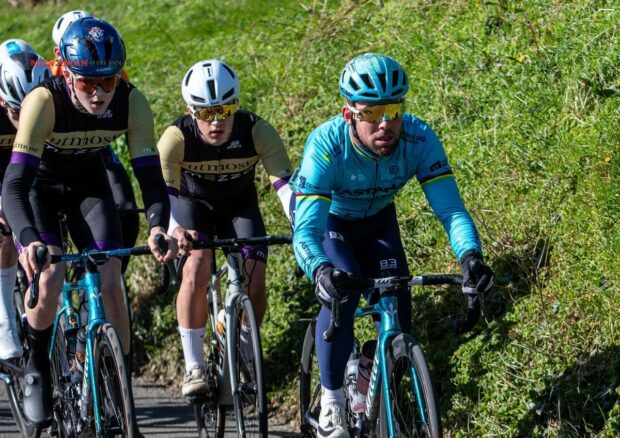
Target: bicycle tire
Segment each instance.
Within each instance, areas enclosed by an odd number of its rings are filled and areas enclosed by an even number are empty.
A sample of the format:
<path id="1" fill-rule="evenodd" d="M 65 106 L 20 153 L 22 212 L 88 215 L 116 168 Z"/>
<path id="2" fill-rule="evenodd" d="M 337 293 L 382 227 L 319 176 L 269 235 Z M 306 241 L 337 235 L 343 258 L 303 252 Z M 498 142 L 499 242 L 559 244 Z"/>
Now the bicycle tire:
<path id="1" fill-rule="evenodd" d="M 428 366 L 421 348 L 413 337 L 407 334 L 401 334 L 392 339 L 387 352 L 387 368 L 393 416 L 399 426 L 400 437 L 418 437 L 441 438 L 442 434 L 439 412 Z M 380 438 L 389 437 L 383 388 L 381 388 L 378 434 Z M 418 384 L 416 389 L 414 375 L 416 376 Z M 420 411 L 425 412 L 422 416 Z"/>
<path id="2" fill-rule="evenodd" d="M 308 438 L 312 438 L 316 437 L 316 430 L 311 425 L 308 419 L 309 416 L 318 421 L 320 410 L 320 392 L 321 386 L 318 371 L 318 364 L 315 351 L 315 332 L 316 320 L 313 320 L 308 326 L 305 334 L 300 362 L 300 429 L 302 437 Z"/>
<path id="3" fill-rule="evenodd" d="M 50 361 L 51 365 L 51 379 L 53 399 L 53 414 L 52 435 L 62 438 L 77 437 L 77 425 L 78 421 L 77 412 L 77 405 L 78 393 L 74 384 L 70 382 L 70 365 L 68 359 L 63 325 L 59 324 L 56 331 L 54 345 Z"/>
<path id="4" fill-rule="evenodd" d="M 268 437 L 266 394 L 263 377 L 262 348 L 258 326 L 250 299 L 246 296 L 241 296 L 236 302 L 234 316 L 232 323 L 232 331 L 235 348 L 233 355 L 233 363 L 229 364 L 236 374 L 237 387 L 232 390 L 235 415 L 237 422 L 238 433 L 248 437 L 257 436 Z M 252 357 L 244 357 L 241 351 L 241 341 L 242 326 L 249 329 L 249 335 L 252 346 Z M 246 325 L 241 323 L 245 317 Z"/>
<path id="5" fill-rule="evenodd" d="M 40 438 L 41 430 L 28 422 L 23 411 L 23 394 L 22 390 L 23 386 L 23 376 L 15 372 L 11 369 L 7 369 L 3 371 L 10 376 L 9 382 L 5 381 L 7 396 L 12 414 L 21 436 L 25 438 Z M 22 357 L 14 360 L 15 364 L 23 369 L 27 361 L 29 349 L 26 334 L 26 327 L 23 325 L 21 316 L 25 313 L 24 300 L 24 292 L 18 281 L 15 287 L 13 295 L 13 303 L 16 315 L 16 323 L 19 339 L 21 340 L 24 351 Z"/>
<path id="6" fill-rule="evenodd" d="M 106 437 L 119 435 L 131 438 L 139 436 L 136 421 L 132 390 L 124 359 L 123 352 L 118 335 L 110 323 L 105 323 L 99 327 L 94 345 L 94 367 L 96 379 L 95 391 L 97 391 L 103 431 Z"/>
<path id="7" fill-rule="evenodd" d="M 207 375 L 209 380 L 215 387 L 211 395 L 212 400 L 202 400 L 196 401 L 193 405 L 194 416 L 196 423 L 199 438 L 224 438 L 225 426 L 226 407 L 217 403 L 217 391 L 219 368 L 224 363 L 223 359 L 218 362 L 218 355 L 223 354 L 217 349 L 221 346 L 213 343 L 213 336 L 212 325 L 208 325 L 204 339 L 209 351 L 209 356 L 207 359 Z"/>

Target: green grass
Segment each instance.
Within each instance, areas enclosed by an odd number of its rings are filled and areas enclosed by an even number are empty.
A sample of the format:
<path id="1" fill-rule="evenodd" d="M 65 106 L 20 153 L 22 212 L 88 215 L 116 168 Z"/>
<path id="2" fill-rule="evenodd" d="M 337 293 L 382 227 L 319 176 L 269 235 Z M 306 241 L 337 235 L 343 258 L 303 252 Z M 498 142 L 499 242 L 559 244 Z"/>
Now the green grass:
<path id="1" fill-rule="evenodd" d="M 208 57 L 223 58 L 238 70 L 242 83 L 241 104 L 272 122 L 282 135 L 294 164 L 298 164 L 305 140 L 311 129 L 341 109 L 336 80 L 347 59 L 369 50 L 397 57 L 411 74 L 410 111 L 429 122 L 439 134 L 450 156 L 464 199 L 479 226 L 489 263 L 496 269 L 498 286 L 486 301 L 493 317 L 463 337 L 452 334 L 452 319 L 462 311 L 464 300 L 456 289 L 414 290 L 415 333 L 427 354 L 439 392 L 445 433 L 451 436 L 617 436 L 620 432 L 620 339 L 617 314 L 620 307 L 620 141 L 620 40 L 618 3 L 610 0 L 534 1 L 309 1 L 150 2 L 138 1 L 115 2 L 95 0 L 88 9 L 115 24 L 125 37 L 131 64 L 127 69 L 132 81 L 148 96 L 155 114 L 157 135 L 185 110 L 180 92 L 180 80 L 190 64 Z M 294 260 L 290 248 L 272 250 L 269 271 L 270 307 L 262 333 L 273 405 L 294 413 L 297 366 L 305 322 L 317 310 L 308 281 L 293 279 Z M 444 232 L 430 210 L 417 184 L 412 183 L 397 197 L 401 228 L 412 272 L 459 271 Z M 171 293 L 141 295 L 141 331 L 150 363 L 143 369 L 162 378 L 180 374 L 179 361 L 169 360 L 174 353 L 180 358 Z M 23 37 L 49 58 L 52 52 L 51 28 L 58 15 L 81 4 L 67 1 L 60 6 L 51 3 L 26 11 L 0 5 L 0 38 Z M 258 175 L 262 207 L 269 232 L 287 232 L 286 221 L 264 174 Z M 151 290 L 154 276 L 152 264 L 135 261 L 131 279 L 133 289 Z"/>

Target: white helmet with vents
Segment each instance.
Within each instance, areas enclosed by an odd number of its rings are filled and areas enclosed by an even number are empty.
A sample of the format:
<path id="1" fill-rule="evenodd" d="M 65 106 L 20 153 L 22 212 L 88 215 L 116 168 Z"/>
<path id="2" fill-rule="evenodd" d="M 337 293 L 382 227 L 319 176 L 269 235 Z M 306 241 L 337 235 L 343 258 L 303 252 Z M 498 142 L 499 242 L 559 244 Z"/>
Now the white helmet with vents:
<path id="1" fill-rule="evenodd" d="M 56 46 L 60 48 L 61 39 L 64 33 L 71 23 L 81 18 L 86 17 L 92 17 L 91 13 L 81 10 L 73 10 L 62 15 L 56 22 L 53 28 L 52 35 L 53 40 Z"/>
<path id="2" fill-rule="evenodd" d="M 183 79 L 182 84 L 182 94 L 185 101 L 189 106 L 207 107 L 221 105 L 238 99 L 240 88 L 238 77 L 234 69 L 225 63 L 217 60 L 205 60 L 195 64 L 188 70 Z"/>
<path id="3" fill-rule="evenodd" d="M 0 96 L 4 101 L 13 106 L 20 108 L 23 100 L 28 93 L 36 86 L 51 76 L 51 74 L 46 60 L 35 52 L 33 48 L 25 41 L 18 39 L 11 39 L 0 44 Z"/>

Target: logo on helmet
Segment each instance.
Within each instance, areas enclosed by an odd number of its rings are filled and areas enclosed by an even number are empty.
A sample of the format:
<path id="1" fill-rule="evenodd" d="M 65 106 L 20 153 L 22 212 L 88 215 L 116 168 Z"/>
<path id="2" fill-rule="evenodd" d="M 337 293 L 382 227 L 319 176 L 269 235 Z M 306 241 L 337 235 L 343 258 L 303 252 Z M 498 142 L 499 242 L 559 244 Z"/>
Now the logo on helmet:
<path id="1" fill-rule="evenodd" d="M 95 42 L 102 42 L 104 38 L 104 30 L 97 26 L 94 27 L 89 30 L 89 34 Z"/>

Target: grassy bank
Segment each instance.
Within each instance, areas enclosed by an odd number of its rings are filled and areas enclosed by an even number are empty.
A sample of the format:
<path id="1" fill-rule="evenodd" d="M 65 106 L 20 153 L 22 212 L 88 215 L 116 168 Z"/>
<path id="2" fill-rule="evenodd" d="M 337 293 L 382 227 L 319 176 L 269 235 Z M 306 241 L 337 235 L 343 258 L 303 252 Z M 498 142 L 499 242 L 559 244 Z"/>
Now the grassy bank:
<path id="1" fill-rule="evenodd" d="M 620 337 L 617 317 L 620 306 L 620 41 L 620 8 L 615 1 L 378 1 L 308 1 L 150 2 L 137 0 L 121 2 L 93 0 L 89 11 L 114 23 L 124 36 L 130 60 L 129 76 L 152 102 L 158 136 L 183 110 L 179 83 L 186 69 L 197 60 L 214 57 L 225 59 L 240 72 L 242 105 L 269 120 L 280 131 L 294 164 L 298 164 L 306 137 L 314 126 L 341 110 L 337 87 L 338 74 L 348 59 L 367 50 L 385 53 L 398 58 L 410 73 L 409 110 L 429 122 L 438 133 L 447 150 L 466 203 L 478 225 L 488 260 L 497 272 L 497 287 L 488 298 L 489 318 L 466 336 L 454 336 L 451 325 L 465 304 L 458 290 L 414 290 L 414 331 L 426 352 L 438 388 L 446 434 L 457 436 L 617 436 L 620 432 Z M 263 331 L 268 380 L 275 407 L 293 406 L 298 360 L 305 323 L 317 310 L 308 282 L 293 278 L 294 261 L 290 247 L 271 251 L 269 273 L 270 305 Z M 143 369 L 165 380 L 180 375 L 180 353 L 174 321 L 173 292 L 152 294 L 153 267 L 134 262 L 130 287 L 140 295 L 140 331 L 150 363 Z M 401 228 L 412 272 L 459 271 L 445 236 L 416 183 L 412 183 L 397 197 Z M 0 4 L 0 38 L 22 37 L 49 58 L 52 53 L 51 28 L 58 15 L 81 4 L 71 1 L 22 11 Z M 287 232 L 286 221 L 264 174 L 257 179 L 268 232 Z"/>

